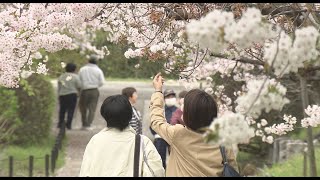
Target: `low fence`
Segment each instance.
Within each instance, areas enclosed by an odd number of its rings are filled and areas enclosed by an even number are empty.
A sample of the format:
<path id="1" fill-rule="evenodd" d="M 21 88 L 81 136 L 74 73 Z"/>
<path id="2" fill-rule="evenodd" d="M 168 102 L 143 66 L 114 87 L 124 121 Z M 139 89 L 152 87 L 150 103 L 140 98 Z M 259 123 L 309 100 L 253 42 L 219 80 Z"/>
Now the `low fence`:
<path id="1" fill-rule="evenodd" d="M 0 160 L 0 163 L 4 163 L 2 164 L 8 163 L 7 173 L 3 168 L 1 171 L 1 176 L 3 176 L 14 177 L 14 173 L 15 169 L 19 169 L 21 171 L 15 173 L 15 176 L 27 176 L 31 177 L 34 176 L 34 165 L 36 160 L 40 160 L 43 161 L 43 170 L 41 170 L 37 169 L 36 176 L 44 175 L 44 176 L 48 177 L 49 175 L 49 163 L 50 157 L 47 153 L 44 157 L 36 157 L 32 156 L 32 155 L 25 159 L 19 160 L 15 159 L 13 156 L 9 156 L 8 158 Z M 27 168 L 27 172 L 25 171 Z"/>
<path id="2" fill-rule="evenodd" d="M 54 173 L 56 165 L 56 162 L 58 158 L 59 154 L 59 152 L 62 148 L 62 142 L 65 136 L 65 123 L 62 123 L 62 125 L 56 138 L 56 140 L 51 152 L 51 172 Z"/>
<path id="3" fill-rule="evenodd" d="M 16 159 L 12 156 L 9 156 L 8 158 L 0 160 L 0 164 L 4 164 L 1 166 L 8 164 L 7 173 L 4 169 L 0 169 L 0 176 L 7 176 L 11 177 L 18 176 L 27 176 L 31 177 L 36 176 L 42 176 L 49 177 L 50 175 L 50 164 L 51 166 L 51 173 L 54 174 L 55 169 L 57 160 L 60 153 L 59 152 L 62 148 L 62 142 L 65 136 L 65 124 L 63 124 L 59 131 L 59 132 L 56 138 L 54 146 L 53 146 L 51 151 L 51 155 L 47 154 L 43 157 L 35 157 L 31 155 L 28 158 L 20 160 Z M 34 168 L 35 160 L 42 160 L 43 162 L 43 170 L 39 170 L 38 168 L 36 173 Z M 24 172 L 16 172 L 15 169 L 19 169 L 24 171 Z M 27 169 L 27 174 L 25 171 Z"/>

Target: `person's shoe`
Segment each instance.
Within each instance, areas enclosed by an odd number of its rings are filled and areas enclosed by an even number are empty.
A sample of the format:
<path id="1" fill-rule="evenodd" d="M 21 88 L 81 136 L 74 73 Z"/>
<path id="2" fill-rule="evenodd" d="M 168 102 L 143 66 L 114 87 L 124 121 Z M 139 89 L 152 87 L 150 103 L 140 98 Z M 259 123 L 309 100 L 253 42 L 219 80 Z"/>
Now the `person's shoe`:
<path id="1" fill-rule="evenodd" d="M 80 129 L 83 130 L 89 131 L 93 130 L 93 128 L 89 126 L 85 126 Z"/>
<path id="2" fill-rule="evenodd" d="M 88 126 L 90 127 L 86 127 L 86 130 L 91 131 L 95 128 Z"/>

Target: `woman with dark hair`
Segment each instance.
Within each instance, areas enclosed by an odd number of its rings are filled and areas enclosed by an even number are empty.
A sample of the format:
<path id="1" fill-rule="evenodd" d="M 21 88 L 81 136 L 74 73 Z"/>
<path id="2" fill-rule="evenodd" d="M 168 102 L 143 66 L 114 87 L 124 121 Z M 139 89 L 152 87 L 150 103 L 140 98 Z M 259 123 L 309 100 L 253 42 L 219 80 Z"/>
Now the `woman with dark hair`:
<path id="1" fill-rule="evenodd" d="M 133 112 L 131 121 L 129 123 L 130 126 L 135 130 L 137 134 L 142 134 L 142 129 L 141 114 L 134 106 L 134 104 L 136 104 L 138 97 L 137 90 L 135 88 L 131 87 L 127 87 L 122 90 L 122 95 L 125 95 L 129 100 L 132 106 L 132 110 Z"/>
<path id="2" fill-rule="evenodd" d="M 59 111 L 59 121 L 57 127 L 60 128 L 63 126 L 61 125 L 65 123 L 65 115 L 67 112 L 67 117 L 66 128 L 68 129 L 72 129 L 72 122 L 75 109 L 77 101 L 77 95 L 80 91 L 81 86 L 81 82 L 78 75 L 76 73 L 75 75 L 76 65 L 72 63 L 68 63 L 65 68 L 66 72 L 59 77 L 58 80 L 58 91 L 60 108 Z"/>
<path id="3" fill-rule="evenodd" d="M 183 118 L 185 126 L 180 124 L 172 125 L 166 122 L 164 115 L 164 109 L 163 107 L 164 103 L 162 91 L 163 81 L 164 81 L 160 73 L 158 73 L 153 80 L 153 84 L 155 91 L 152 95 L 150 104 L 151 114 L 151 128 L 164 139 L 171 146 L 171 151 L 168 164 L 166 170 L 166 176 L 178 176 L 182 177 L 197 176 L 221 176 L 223 168 L 219 144 L 212 145 L 205 142 L 203 136 L 202 128 L 208 127 L 217 115 L 217 105 L 212 96 L 201 90 L 197 89 L 193 89 L 186 94 L 184 99 Z M 227 150 L 228 163 L 236 169 L 238 169 L 235 159 L 235 156 L 232 150 Z"/>
<path id="4" fill-rule="evenodd" d="M 106 121 L 107 127 L 103 129 L 92 137 L 86 147 L 84 154 L 80 172 L 80 176 L 114 176 L 112 177 L 119 176 L 132 177 L 134 171 L 135 143 L 136 133 L 129 123 L 132 117 L 132 107 L 127 97 L 123 95 L 114 95 L 105 99 L 101 107 L 100 112 L 102 116 Z M 164 170 L 160 156 L 152 142 L 149 138 L 143 135 L 139 135 L 141 140 L 139 166 L 139 176 L 155 176 L 160 177 L 164 176 Z"/>

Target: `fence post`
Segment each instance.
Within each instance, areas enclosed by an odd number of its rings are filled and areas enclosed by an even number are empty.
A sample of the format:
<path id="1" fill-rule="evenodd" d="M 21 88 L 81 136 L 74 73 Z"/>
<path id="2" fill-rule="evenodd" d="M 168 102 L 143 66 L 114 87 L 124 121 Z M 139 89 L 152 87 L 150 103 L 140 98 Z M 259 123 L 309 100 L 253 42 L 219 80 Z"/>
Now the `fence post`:
<path id="1" fill-rule="evenodd" d="M 33 162 L 34 158 L 31 154 L 31 156 L 29 156 L 29 177 L 32 177 L 33 173 Z"/>
<path id="2" fill-rule="evenodd" d="M 51 152 L 51 172 L 54 173 L 55 166 L 54 162 L 55 164 L 55 148 L 53 148 L 53 150 Z"/>
<path id="3" fill-rule="evenodd" d="M 62 135 L 65 128 L 65 123 L 64 121 L 61 125 L 61 129 L 60 127 L 58 134 L 58 137 L 61 136 L 61 133 Z"/>
<path id="4" fill-rule="evenodd" d="M 61 134 L 63 133 L 59 134 L 58 139 L 58 147 L 60 151 L 62 148 L 62 142 L 63 134 Z"/>
<path id="5" fill-rule="evenodd" d="M 9 156 L 9 177 L 13 177 L 13 156 Z"/>
<path id="6" fill-rule="evenodd" d="M 303 176 L 306 177 L 307 177 L 307 152 L 305 151 L 303 151 Z"/>
<path id="7" fill-rule="evenodd" d="M 56 148 L 56 153 L 55 160 L 54 164 L 56 165 L 56 162 L 58 158 L 59 154 L 59 150 L 60 149 Z"/>
<path id="8" fill-rule="evenodd" d="M 49 156 L 47 153 L 45 156 L 45 176 L 48 177 L 49 177 Z"/>

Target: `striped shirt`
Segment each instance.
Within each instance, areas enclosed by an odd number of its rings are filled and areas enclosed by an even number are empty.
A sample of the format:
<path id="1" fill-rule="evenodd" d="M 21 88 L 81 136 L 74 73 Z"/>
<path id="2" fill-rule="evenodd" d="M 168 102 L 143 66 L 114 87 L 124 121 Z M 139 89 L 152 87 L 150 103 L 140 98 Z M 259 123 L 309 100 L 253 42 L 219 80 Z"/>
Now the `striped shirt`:
<path id="1" fill-rule="evenodd" d="M 133 115 L 132 113 L 132 118 L 129 123 L 130 126 L 135 130 L 137 134 L 142 134 L 142 128 L 141 115 L 139 111 L 137 111 L 132 105 Z"/>

